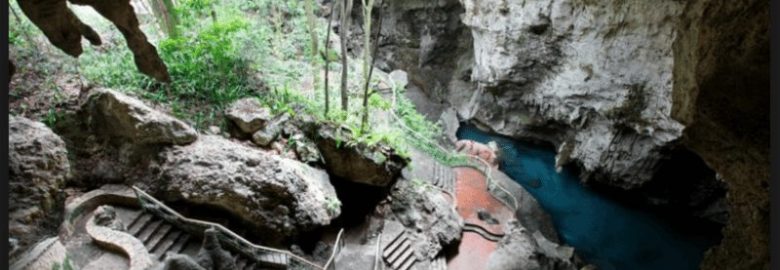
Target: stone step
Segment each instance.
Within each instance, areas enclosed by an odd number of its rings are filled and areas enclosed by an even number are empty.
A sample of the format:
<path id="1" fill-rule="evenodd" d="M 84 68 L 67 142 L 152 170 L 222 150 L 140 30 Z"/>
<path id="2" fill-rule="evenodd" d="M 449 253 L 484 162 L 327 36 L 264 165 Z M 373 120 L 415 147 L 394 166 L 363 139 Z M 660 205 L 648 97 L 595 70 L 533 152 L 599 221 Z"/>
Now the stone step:
<path id="1" fill-rule="evenodd" d="M 140 212 L 142 213 L 135 218 L 128 227 L 128 232 L 132 235 L 137 236 L 141 229 L 146 226 L 153 217 L 154 216 L 149 213 L 144 212 Z"/>
<path id="2" fill-rule="evenodd" d="M 406 233 L 402 231 L 387 245 L 385 247 L 383 253 L 383 257 L 387 263 L 391 266 L 392 269 L 399 270 L 408 270 L 416 262 L 410 240 Z"/>
<path id="3" fill-rule="evenodd" d="M 289 263 L 289 258 L 287 254 L 281 253 L 269 253 L 271 252 L 259 256 L 258 260 L 258 264 L 264 267 L 263 269 L 269 268 L 276 269 L 286 269 Z"/>
<path id="4" fill-rule="evenodd" d="M 441 256 L 438 256 L 432 261 L 431 266 L 431 270 L 447 270 L 447 265 L 446 260 L 444 256 L 440 255 Z"/>
<path id="5" fill-rule="evenodd" d="M 163 223 L 163 225 L 159 227 L 159 229 L 150 237 L 149 238 L 148 242 L 145 243 L 146 246 L 150 251 L 154 249 L 161 240 L 171 232 L 172 227 L 171 225 L 167 223 Z"/>
<path id="6" fill-rule="evenodd" d="M 181 253 L 187 245 L 191 237 L 190 234 L 183 234 L 183 237 L 180 237 L 170 249 L 171 252 L 177 253 Z"/>
<path id="7" fill-rule="evenodd" d="M 153 252 L 157 258 L 162 258 L 163 255 L 172 248 L 176 241 L 185 234 L 181 230 L 173 229 L 171 233 L 168 233 L 168 235 L 160 240 L 160 242 L 149 251 Z"/>
<path id="8" fill-rule="evenodd" d="M 148 225 L 143 228 L 139 234 L 135 236 L 144 243 L 147 243 L 149 240 L 157 231 L 163 224 L 164 222 L 161 220 L 156 219 L 148 223 Z"/>
<path id="9" fill-rule="evenodd" d="M 433 174 L 434 182 L 433 180 L 434 185 L 444 190 L 452 193 L 454 190 L 455 175 L 451 168 L 443 165 L 437 162 L 433 167 Z"/>

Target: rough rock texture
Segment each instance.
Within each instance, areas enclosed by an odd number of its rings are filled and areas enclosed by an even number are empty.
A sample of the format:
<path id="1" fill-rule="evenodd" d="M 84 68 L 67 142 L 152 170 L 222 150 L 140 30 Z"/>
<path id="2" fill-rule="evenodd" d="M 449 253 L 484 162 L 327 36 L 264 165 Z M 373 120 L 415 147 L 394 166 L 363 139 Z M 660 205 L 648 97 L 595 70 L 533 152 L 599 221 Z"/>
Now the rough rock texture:
<path id="1" fill-rule="evenodd" d="M 769 269 L 769 177 L 770 173 L 769 146 L 770 135 L 769 68 L 769 1 L 736 1 L 728 2 L 692 1 L 687 3 L 686 12 L 682 18 L 679 37 L 675 43 L 675 84 L 673 97 L 675 102 L 674 116 L 687 124 L 684 140 L 685 145 L 701 156 L 703 160 L 721 176 L 728 188 L 726 199 L 729 211 L 729 217 L 721 245 L 706 255 L 701 269 Z"/>
<path id="2" fill-rule="evenodd" d="M 433 260 L 443 247 L 459 241 L 464 223 L 462 218 L 455 209 L 453 204 L 446 199 L 443 193 L 421 182 L 416 184 L 411 180 L 401 179 L 393 188 L 390 194 L 392 198 L 391 210 L 399 222 L 417 237 L 414 246 L 415 254 L 419 260 Z"/>
<path id="3" fill-rule="evenodd" d="M 92 121 L 91 125 L 100 133 L 108 137 L 120 138 L 134 144 L 187 144 L 197 140 L 198 134 L 194 129 L 182 121 L 152 109 L 139 100 L 112 90 L 97 90 L 90 97 L 86 105 L 86 109 L 91 111 Z"/>
<path id="4" fill-rule="evenodd" d="M 73 0 L 69 1 L 63 0 L 31 0 L 19 2 L 20 7 L 24 13 L 37 27 L 41 29 L 51 43 L 71 56 L 78 57 L 82 52 L 81 41 L 82 35 L 94 45 L 101 45 L 100 38 L 94 30 L 79 20 L 67 6 L 67 2 L 78 5 L 87 5 L 92 7 L 99 13 L 114 24 L 124 36 L 130 49 L 133 53 L 136 66 L 143 73 L 161 82 L 169 82 L 170 78 L 165 65 L 157 53 L 155 47 L 148 42 L 146 36 L 141 30 L 137 19 L 129 0 L 111 1 L 87 0 Z"/>
<path id="5" fill-rule="evenodd" d="M 400 156 L 391 148 L 380 143 L 374 146 L 368 146 L 363 143 L 354 143 L 351 132 L 347 130 L 333 127 L 329 125 L 321 125 L 312 137 L 322 155 L 328 174 L 354 182 L 383 187 L 387 187 L 393 183 L 407 164 L 408 160 Z"/>
<path id="6" fill-rule="evenodd" d="M 703 264 L 703 268 L 759 269 L 768 263 L 768 112 L 769 6 L 767 1 L 750 0 L 726 2 L 706 1 L 577 1 L 571 0 L 537 1 L 460 0 L 456 1 L 392 1 L 383 11 L 386 16 L 379 65 L 384 70 L 399 68 L 409 72 L 411 87 L 418 87 L 432 99 L 448 104 L 456 110 L 460 120 L 470 120 L 484 128 L 508 136 L 553 142 L 558 149 L 557 166 L 575 163 L 582 168 L 583 178 L 622 188 L 637 188 L 651 180 L 662 162 L 676 148 L 688 148 L 697 154 L 727 182 L 730 217 L 722 247 L 708 254 Z"/>
<path id="7" fill-rule="evenodd" d="M 260 146 L 268 146 L 272 142 L 277 139 L 281 132 L 284 125 L 289 119 L 289 115 L 285 113 L 275 117 L 262 128 L 256 131 L 252 136 L 252 141 L 256 144 Z"/>
<path id="8" fill-rule="evenodd" d="M 244 98 L 232 103 L 225 113 L 227 118 L 237 125 L 243 133 L 251 134 L 257 131 L 265 125 L 265 123 L 271 120 L 272 115 L 269 109 L 262 106 L 262 105 L 256 98 Z"/>
<path id="9" fill-rule="evenodd" d="M 190 203 L 212 206 L 229 212 L 239 217 L 265 232 L 271 238 L 291 237 L 303 231 L 326 225 L 341 213 L 339 208 L 330 207 L 330 202 L 337 199 L 334 189 L 325 173 L 293 160 L 280 158 L 241 144 L 217 136 L 207 135 L 190 145 L 175 147 L 164 151 L 158 168 L 159 174 L 148 184 L 162 200 L 171 201 L 183 200 Z"/>
<path id="10" fill-rule="evenodd" d="M 531 1 L 494 1 L 480 2 L 462 0 L 465 10 L 463 22 L 471 28 L 474 39 L 474 59 L 471 79 L 480 87 L 457 90 L 467 93 L 455 94 L 449 100 L 462 118 L 475 120 L 503 135 L 551 139 L 559 147 L 558 166 L 576 160 L 588 177 L 626 188 L 635 187 L 651 179 L 662 150 L 682 136 L 683 125 L 672 118 L 672 78 L 674 59 L 672 41 L 675 37 L 675 20 L 682 12 L 682 5 L 675 1 L 629 3 L 625 2 Z"/>
<path id="11" fill-rule="evenodd" d="M 460 56 L 467 56 L 472 43 L 470 30 L 461 23 L 460 16 L 464 7 L 456 0 L 425 1 L 409 0 L 400 1 L 386 1 L 381 11 L 376 6 L 372 16 L 383 16 L 382 30 L 376 62 L 376 66 L 383 71 L 403 70 L 407 72 L 409 85 L 406 94 L 429 119 L 436 120 L 444 107 L 433 103 L 423 104 L 418 102 L 430 98 L 440 102 L 447 93 L 448 82 L 458 76 L 462 76 L 462 72 L 453 72 L 462 60 Z M 354 19 L 350 33 L 354 36 L 347 43 L 353 53 L 358 56 L 362 51 L 363 21 L 361 8 L 357 4 L 352 15 Z M 376 30 L 378 26 L 375 22 L 372 26 Z"/>
<path id="12" fill-rule="evenodd" d="M 40 241 L 32 248 L 21 256 L 21 258 L 14 262 L 9 262 L 9 268 L 15 270 L 26 270 L 49 269 L 56 269 L 61 268 L 66 260 L 68 254 L 65 246 L 60 241 L 58 237 L 51 237 Z"/>
<path id="13" fill-rule="evenodd" d="M 509 226 L 508 232 L 500 241 L 497 250 L 490 256 L 487 269 L 496 270 L 553 269 L 577 269 L 573 261 L 573 249 L 569 247 L 560 246 L 547 240 L 538 232 L 533 234 L 520 225 L 512 222 Z"/>
<path id="14" fill-rule="evenodd" d="M 104 89 L 95 89 L 77 109 L 66 113 L 59 118 L 54 128 L 57 133 L 61 135 L 67 144 L 74 175 L 75 185 L 96 188 L 105 183 L 132 183 L 134 175 L 142 175 L 151 160 L 150 157 L 156 157 L 161 148 L 175 144 L 187 144 L 197 139 L 198 135 L 196 131 L 185 123 L 166 114 L 153 109 L 137 99 L 115 91 Z"/>
<path id="15" fill-rule="evenodd" d="M 42 232 L 43 222 L 50 216 L 55 216 L 60 209 L 59 194 L 70 174 L 70 166 L 64 141 L 42 123 L 33 121 L 22 117 L 9 116 L 9 177 L 8 181 L 10 190 L 9 197 L 9 233 L 11 238 L 18 239 L 21 249 L 37 240 L 36 235 Z"/>

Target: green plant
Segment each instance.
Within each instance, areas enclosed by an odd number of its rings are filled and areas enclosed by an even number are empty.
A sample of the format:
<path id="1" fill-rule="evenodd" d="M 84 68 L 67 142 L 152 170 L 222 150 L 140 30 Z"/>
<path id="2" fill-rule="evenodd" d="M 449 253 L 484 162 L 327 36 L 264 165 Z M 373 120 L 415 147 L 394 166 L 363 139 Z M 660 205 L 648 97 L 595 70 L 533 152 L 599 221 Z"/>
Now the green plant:
<path id="1" fill-rule="evenodd" d="M 330 213 L 336 213 L 340 210 L 341 206 L 341 202 L 340 201 L 337 197 L 333 196 L 328 196 L 330 197 L 326 197 L 326 207 Z"/>
<path id="2" fill-rule="evenodd" d="M 426 182 L 416 178 L 412 178 L 411 181 L 412 186 L 415 191 L 420 192 L 428 190 L 431 188 L 429 184 Z"/>
<path id="3" fill-rule="evenodd" d="M 62 263 L 55 262 L 52 266 L 52 270 L 73 270 L 74 268 L 68 256 L 66 256 Z"/>
<path id="4" fill-rule="evenodd" d="M 60 117 L 60 113 L 54 108 L 50 108 L 42 120 L 42 122 L 48 126 L 48 127 L 53 128 L 57 122 Z"/>

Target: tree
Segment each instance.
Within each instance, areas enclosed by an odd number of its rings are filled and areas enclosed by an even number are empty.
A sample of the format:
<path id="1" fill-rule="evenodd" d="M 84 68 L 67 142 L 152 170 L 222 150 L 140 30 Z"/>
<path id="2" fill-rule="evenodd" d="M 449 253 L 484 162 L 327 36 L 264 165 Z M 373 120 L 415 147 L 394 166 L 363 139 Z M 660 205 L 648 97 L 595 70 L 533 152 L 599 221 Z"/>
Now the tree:
<path id="1" fill-rule="evenodd" d="M 312 60 L 316 59 L 317 54 L 318 50 L 318 39 L 316 31 L 316 24 L 314 12 L 314 0 L 305 0 L 304 7 L 307 19 L 308 26 L 310 35 L 311 46 Z"/>
<path id="2" fill-rule="evenodd" d="M 341 104 L 342 110 L 346 113 L 348 113 L 348 72 L 347 49 L 346 45 L 348 36 L 349 28 L 349 19 L 352 8 L 353 0 L 343 0 L 341 12 L 340 36 L 341 54 L 342 69 L 341 88 Z"/>
<path id="3" fill-rule="evenodd" d="M 363 108 L 360 131 L 363 132 L 368 120 L 368 100 L 371 94 L 369 91 L 369 86 L 379 45 L 379 40 L 382 24 L 382 16 L 381 9 L 383 4 L 383 0 L 381 0 L 379 5 L 380 9 L 378 21 L 378 28 L 374 38 L 375 44 L 372 52 L 370 51 L 371 15 L 371 11 L 373 7 L 373 0 L 368 0 L 368 4 L 365 0 L 361 0 L 364 8 L 364 61 L 363 65 L 364 77 Z"/>
<path id="4" fill-rule="evenodd" d="M 148 2 L 151 7 L 154 16 L 158 19 L 158 23 L 165 34 L 169 37 L 178 37 L 178 32 L 176 27 L 178 23 L 178 17 L 175 11 L 175 8 L 172 0 L 148 0 Z"/>
<path id="5" fill-rule="evenodd" d="M 324 84 L 325 106 L 325 111 L 324 116 L 327 118 L 329 111 L 329 64 L 331 60 L 329 52 L 330 38 L 330 34 L 332 30 L 332 21 L 338 7 L 338 1 L 334 1 L 330 10 L 330 14 L 327 27 L 325 41 L 325 47 L 324 52 L 322 56 L 325 60 L 324 75 Z"/>

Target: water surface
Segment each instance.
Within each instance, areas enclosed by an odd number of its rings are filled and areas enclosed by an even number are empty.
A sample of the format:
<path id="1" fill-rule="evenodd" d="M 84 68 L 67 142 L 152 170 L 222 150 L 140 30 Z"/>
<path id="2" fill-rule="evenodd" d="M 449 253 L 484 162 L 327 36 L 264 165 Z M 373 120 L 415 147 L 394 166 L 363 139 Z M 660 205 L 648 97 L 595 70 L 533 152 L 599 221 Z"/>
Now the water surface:
<path id="1" fill-rule="evenodd" d="M 604 270 L 678 270 L 697 269 L 705 250 L 714 244 L 712 240 L 702 236 L 683 233 L 668 220 L 664 220 L 657 215 L 623 205 L 582 185 L 577 176 L 571 169 L 564 169 L 559 173 L 555 171 L 554 162 L 555 152 L 552 148 L 486 133 L 473 126 L 464 125 L 458 130 L 457 137 L 485 143 L 495 141 L 502 150 L 500 169 L 530 192 L 551 216 L 562 241 L 566 244 L 574 247 L 585 260 Z"/>

